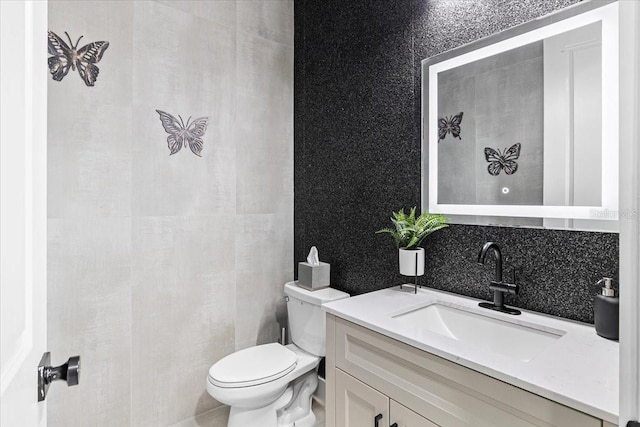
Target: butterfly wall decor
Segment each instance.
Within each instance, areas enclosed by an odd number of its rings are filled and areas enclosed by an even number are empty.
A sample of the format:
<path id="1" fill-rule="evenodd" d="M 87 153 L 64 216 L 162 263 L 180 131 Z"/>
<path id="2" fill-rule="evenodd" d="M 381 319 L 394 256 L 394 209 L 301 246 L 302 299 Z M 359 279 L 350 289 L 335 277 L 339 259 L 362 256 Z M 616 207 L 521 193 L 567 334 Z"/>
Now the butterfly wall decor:
<path id="1" fill-rule="evenodd" d="M 105 41 L 99 41 L 90 43 L 78 49 L 79 43 L 83 36 L 79 38 L 74 46 L 69 34 L 65 32 L 70 43 L 68 46 L 63 39 L 49 29 L 48 34 L 48 53 L 54 56 L 48 57 L 48 64 L 53 80 L 60 81 L 67 75 L 70 69 L 78 70 L 80 76 L 87 86 L 94 86 L 99 73 L 99 69 L 95 64 L 100 61 L 104 53 L 109 46 L 109 42 Z"/>
<path id="2" fill-rule="evenodd" d="M 450 133 L 453 137 L 461 140 L 460 134 L 461 132 L 461 123 L 463 115 L 463 111 L 458 114 L 449 117 L 439 118 L 438 121 L 438 134 L 439 138 L 438 141 L 445 139 L 446 135 Z"/>
<path id="3" fill-rule="evenodd" d="M 502 170 L 508 175 L 514 174 L 518 169 L 518 164 L 515 160 L 519 158 L 521 147 L 521 143 L 516 143 L 508 149 L 505 149 L 504 153 L 499 150 L 495 150 L 489 147 L 484 147 L 484 152 L 486 161 L 489 162 L 487 169 L 490 175 L 495 176 L 499 175 Z"/>
<path id="4" fill-rule="evenodd" d="M 170 114 L 160 110 L 156 110 L 160 117 L 160 119 L 165 130 L 169 135 L 167 139 L 170 155 L 177 153 L 183 147 L 188 145 L 191 151 L 196 155 L 201 157 L 201 152 L 203 148 L 203 142 L 202 138 L 207 129 L 208 121 L 208 117 L 201 117 L 197 118 L 192 121 L 190 116 L 185 125 L 180 115 L 178 115 L 180 121 Z"/>

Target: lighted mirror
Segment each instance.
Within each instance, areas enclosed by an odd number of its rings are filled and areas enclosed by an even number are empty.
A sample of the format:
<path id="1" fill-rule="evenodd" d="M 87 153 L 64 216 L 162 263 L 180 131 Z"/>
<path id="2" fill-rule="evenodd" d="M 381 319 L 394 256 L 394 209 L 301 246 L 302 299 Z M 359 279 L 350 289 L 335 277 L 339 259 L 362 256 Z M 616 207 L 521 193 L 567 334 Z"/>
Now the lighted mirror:
<path id="1" fill-rule="evenodd" d="M 583 3 L 567 10 L 495 35 L 426 60 L 422 62 L 423 116 L 422 150 L 423 154 L 423 209 L 452 216 L 454 222 L 616 231 L 618 213 L 618 4 Z"/>

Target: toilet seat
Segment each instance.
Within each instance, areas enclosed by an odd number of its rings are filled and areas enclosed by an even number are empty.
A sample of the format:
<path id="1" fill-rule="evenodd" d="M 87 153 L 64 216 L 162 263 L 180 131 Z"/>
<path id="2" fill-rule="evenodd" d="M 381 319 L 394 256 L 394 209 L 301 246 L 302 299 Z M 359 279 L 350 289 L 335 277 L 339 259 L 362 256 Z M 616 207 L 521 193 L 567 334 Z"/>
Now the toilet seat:
<path id="1" fill-rule="evenodd" d="M 208 376 L 211 383 L 222 388 L 237 388 L 255 386 L 276 380 L 286 375 L 295 369 L 298 357 L 293 351 L 277 343 L 272 343 L 248 348 L 231 354 L 225 357 L 211 367 Z"/>

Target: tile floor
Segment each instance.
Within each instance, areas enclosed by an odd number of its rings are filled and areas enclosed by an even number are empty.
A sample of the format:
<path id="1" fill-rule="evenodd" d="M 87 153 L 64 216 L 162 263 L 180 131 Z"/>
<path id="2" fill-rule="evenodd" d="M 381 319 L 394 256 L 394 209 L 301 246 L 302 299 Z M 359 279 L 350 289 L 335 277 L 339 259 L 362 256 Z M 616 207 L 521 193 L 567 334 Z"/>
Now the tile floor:
<path id="1" fill-rule="evenodd" d="M 320 401 L 313 398 L 312 403 L 312 409 L 314 413 L 316 416 L 316 423 L 315 427 L 325 427 L 325 408 L 324 403 L 320 402 Z"/>

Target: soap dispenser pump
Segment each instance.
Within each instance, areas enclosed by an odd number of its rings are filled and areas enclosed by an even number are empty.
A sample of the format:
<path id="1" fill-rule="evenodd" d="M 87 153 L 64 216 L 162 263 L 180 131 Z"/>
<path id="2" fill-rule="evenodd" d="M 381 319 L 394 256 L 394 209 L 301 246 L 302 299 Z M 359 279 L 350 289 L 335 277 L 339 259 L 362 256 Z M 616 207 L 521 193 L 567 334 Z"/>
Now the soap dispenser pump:
<path id="1" fill-rule="evenodd" d="M 619 300 L 612 285 L 613 278 L 604 277 L 596 283 L 599 284 L 604 283 L 604 285 L 594 299 L 594 309 L 595 327 L 597 334 L 605 338 L 613 340 L 618 340 L 619 336 Z"/>

